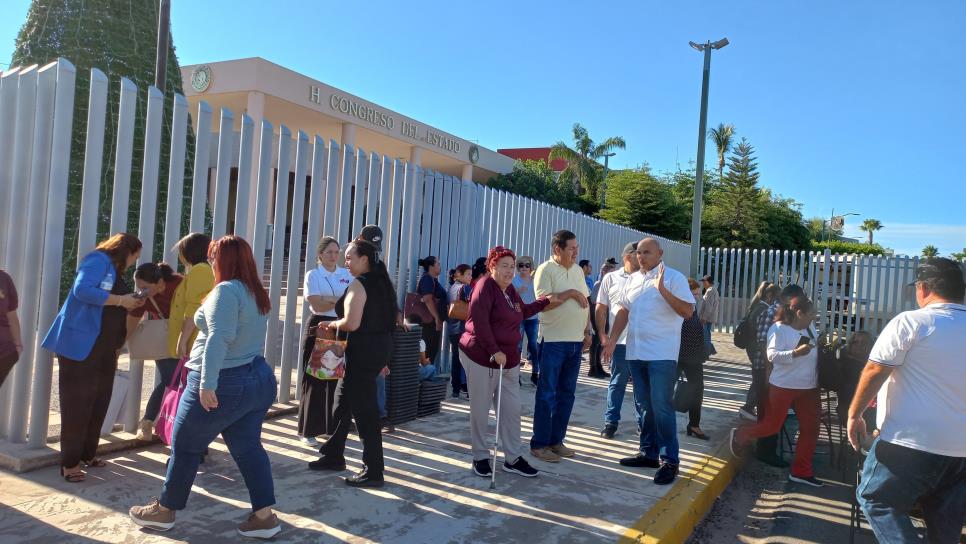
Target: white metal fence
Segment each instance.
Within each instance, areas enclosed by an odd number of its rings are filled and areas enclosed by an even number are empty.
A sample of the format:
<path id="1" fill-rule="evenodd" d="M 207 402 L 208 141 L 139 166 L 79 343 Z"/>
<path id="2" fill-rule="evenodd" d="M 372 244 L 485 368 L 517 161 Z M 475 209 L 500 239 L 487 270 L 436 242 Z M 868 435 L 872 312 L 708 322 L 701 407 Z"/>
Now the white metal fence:
<path id="1" fill-rule="evenodd" d="M 578 234 L 582 256 L 596 264 L 619 253 L 625 243 L 643 238 L 643 233 L 447 175 L 300 132 L 264 121 L 258 126 L 242 114 L 239 133 L 233 133 L 234 114 L 226 108 L 215 114 L 203 101 L 197 112 L 190 210 L 182 210 L 189 110 L 184 96 L 174 96 L 168 180 L 158 180 L 165 96 L 153 86 L 142 95 L 130 80 L 120 79 L 117 143 L 113 158 L 102 155 L 109 78 L 95 68 L 91 75 L 78 240 L 78 260 L 96 245 L 98 212 L 110 212 L 110 231 L 136 231 L 144 246 L 140 261 L 178 262 L 174 254 L 153 255 L 155 237 L 161 235 L 166 253 L 182 235 L 181 218 L 189 215 L 189 232 L 209 232 L 214 239 L 231 231 L 248 239 L 260 264 L 271 247 L 269 290 L 272 306 L 265 356 L 280 369 L 279 401 L 289 401 L 293 372 L 298 370 L 298 346 L 309 308 L 299 304 L 298 279 L 314 262 L 314 247 L 323 233 L 345 241 L 370 222 L 383 227 L 385 260 L 397 286 L 400 304 L 417 279 L 417 258 L 436 254 L 446 267 L 471 262 L 498 243 L 539 260 L 548 256 L 550 235 L 563 227 Z M 11 273 L 20 291 L 25 350 L 0 395 L 0 435 L 39 448 L 46 443 L 54 356 L 39 346 L 58 310 L 76 71 L 69 61 L 61 59 L 44 67 L 13 68 L 3 73 L 0 83 L 0 265 Z M 130 361 L 131 387 L 123 418 L 127 430 L 134 430 L 139 417 L 143 361 Z M 132 160 L 142 160 L 140 215 L 136 225 L 127 224 Z M 134 122 L 140 100 L 146 99 L 144 156 L 133 158 Z M 667 261 L 681 270 L 688 270 L 689 246 L 664 240 Z M 161 182 L 167 185 L 164 230 L 155 234 L 155 212 Z M 115 161 L 113 184 L 101 188 L 100 176 L 104 160 Z M 111 210 L 98 210 L 100 190 L 112 189 Z M 287 249 L 290 265 L 283 279 L 287 224 L 291 226 Z M 279 314 L 283 282 L 287 283 L 283 315 Z"/>
<path id="2" fill-rule="evenodd" d="M 899 312 L 915 308 L 916 302 L 912 286 L 920 257 L 895 257 L 833 254 L 827 250 L 823 253 L 723 248 L 702 248 L 699 266 L 700 275 L 710 274 L 721 295 L 720 317 L 715 329 L 731 333 L 746 312 L 760 282 L 770 281 L 783 287 L 791 283 L 799 284 L 816 303 L 819 330 L 837 331 L 846 339 L 860 329 L 877 335 L 888 321 Z"/>

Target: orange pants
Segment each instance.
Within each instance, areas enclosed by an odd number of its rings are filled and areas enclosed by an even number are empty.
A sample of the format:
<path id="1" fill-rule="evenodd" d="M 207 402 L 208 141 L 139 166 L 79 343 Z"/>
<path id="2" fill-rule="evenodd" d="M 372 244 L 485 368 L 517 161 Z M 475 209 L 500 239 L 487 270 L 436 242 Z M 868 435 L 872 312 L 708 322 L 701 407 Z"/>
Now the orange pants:
<path id="1" fill-rule="evenodd" d="M 795 457 L 791 470 L 793 476 L 806 478 L 814 476 L 812 465 L 812 460 L 816 447 L 819 432 L 820 398 L 818 389 L 788 389 L 769 384 L 767 408 L 764 419 L 755 424 L 740 428 L 736 434 L 737 443 L 745 443 L 752 439 L 774 435 L 780 430 L 787 417 L 789 407 L 793 408 L 798 419 L 800 433 L 795 450 Z"/>

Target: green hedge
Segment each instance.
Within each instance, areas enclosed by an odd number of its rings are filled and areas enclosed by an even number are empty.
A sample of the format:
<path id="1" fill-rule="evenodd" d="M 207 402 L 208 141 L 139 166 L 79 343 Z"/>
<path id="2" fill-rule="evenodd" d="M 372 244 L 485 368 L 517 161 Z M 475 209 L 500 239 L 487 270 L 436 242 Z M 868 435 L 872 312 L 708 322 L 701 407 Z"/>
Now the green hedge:
<path id="1" fill-rule="evenodd" d="M 861 254 L 881 256 L 885 254 L 884 248 L 878 244 L 872 244 L 853 242 L 847 242 L 835 240 L 821 242 L 811 241 L 811 247 L 812 251 L 819 252 L 823 252 L 827 249 L 834 254 Z"/>

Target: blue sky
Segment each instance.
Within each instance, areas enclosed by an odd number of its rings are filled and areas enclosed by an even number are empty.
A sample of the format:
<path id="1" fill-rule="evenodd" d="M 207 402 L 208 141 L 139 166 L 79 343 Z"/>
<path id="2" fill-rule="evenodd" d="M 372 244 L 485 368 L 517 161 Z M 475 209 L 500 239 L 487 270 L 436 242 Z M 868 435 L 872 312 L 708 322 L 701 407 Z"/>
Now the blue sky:
<path id="1" fill-rule="evenodd" d="M 878 218 L 885 226 L 876 239 L 902 253 L 916 254 L 929 242 L 946 254 L 966 247 L 966 180 L 959 160 L 966 117 L 966 41 L 959 38 L 966 23 L 966 3 L 956 1 L 756 2 L 614 2 L 564 10 L 562 2 L 370 2 L 354 5 L 322 1 L 173 0 L 173 37 L 182 64 L 260 56 L 490 148 L 544 146 L 569 137 L 571 124 L 579 121 L 598 139 L 621 134 L 629 145 L 610 162 L 618 167 L 648 163 L 657 172 L 685 166 L 695 157 L 702 58 L 686 42 L 727 37 L 732 44 L 713 56 L 709 124 L 729 122 L 757 148 L 762 184 L 803 203 L 806 217 L 854 211 L 846 233 L 861 236 L 854 227 L 866 217 Z M 29 1 L 4 0 L 0 20 L 0 61 L 8 62 Z"/>

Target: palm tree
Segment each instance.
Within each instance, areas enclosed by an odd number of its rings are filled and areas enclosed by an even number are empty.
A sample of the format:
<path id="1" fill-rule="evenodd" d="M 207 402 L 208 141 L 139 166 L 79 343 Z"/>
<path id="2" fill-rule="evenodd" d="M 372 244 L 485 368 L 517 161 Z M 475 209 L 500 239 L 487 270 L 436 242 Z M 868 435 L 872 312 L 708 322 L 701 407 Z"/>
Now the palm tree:
<path id="1" fill-rule="evenodd" d="M 871 245 L 873 244 L 873 236 L 874 232 L 882 229 L 883 227 L 882 223 L 878 220 L 874 219 L 865 219 L 859 229 L 868 233 L 868 244 Z"/>
<path id="2" fill-rule="evenodd" d="M 966 260 L 966 247 L 964 247 L 964 249 L 960 252 L 955 252 L 951 254 L 951 258 L 958 261 L 962 261 Z"/>
<path id="3" fill-rule="evenodd" d="M 598 144 L 590 138 L 587 130 L 577 122 L 573 126 L 573 148 L 569 147 L 562 141 L 552 145 L 548 160 L 551 161 L 561 159 L 567 162 L 567 166 L 561 173 L 561 177 L 573 180 L 576 194 L 587 194 L 588 200 L 597 204 L 599 197 L 599 188 L 602 181 L 602 170 L 597 160 L 615 149 L 625 149 L 626 143 L 622 137 L 611 137 Z"/>
<path id="4" fill-rule="evenodd" d="M 723 170 L 725 166 L 725 157 L 731 147 L 732 139 L 735 134 L 734 125 L 719 123 L 717 128 L 708 129 L 708 138 L 715 144 L 718 155 L 719 183 L 723 176 Z"/>
<path id="5" fill-rule="evenodd" d="M 924 247 L 922 251 L 922 256 L 925 258 L 930 258 L 937 257 L 939 252 L 938 248 L 931 244 Z"/>

